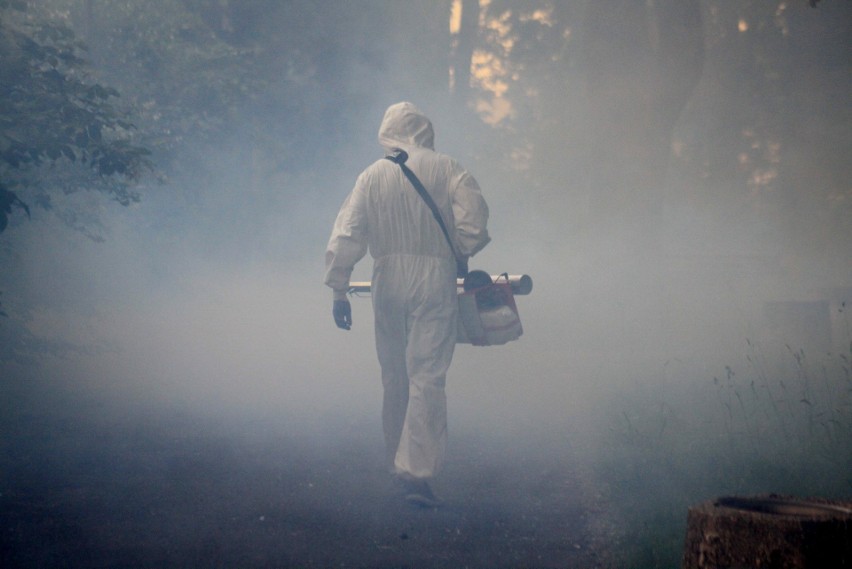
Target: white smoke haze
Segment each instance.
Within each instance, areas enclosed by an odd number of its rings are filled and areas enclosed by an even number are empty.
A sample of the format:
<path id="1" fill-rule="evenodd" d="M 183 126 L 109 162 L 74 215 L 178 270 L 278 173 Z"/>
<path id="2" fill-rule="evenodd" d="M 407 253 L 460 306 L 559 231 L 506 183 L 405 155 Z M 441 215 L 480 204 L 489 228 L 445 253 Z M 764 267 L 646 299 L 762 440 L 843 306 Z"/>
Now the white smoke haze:
<path id="1" fill-rule="evenodd" d="M 491 209 L 491 242 L 470 264 L 493 273 L 527 273 L 534 279 L 532 294 L 516 298 L 525 332 L 519 341 L 500 347 L 458 346 L 447 382 L 450 443 L 474 432 L 504 449 L 506 455 L 574 453 L 579 470 L 611 473 L 603 493 L 615 499 L 632 490 L 669 496 L 672 511 L 722 492 L 825 491 L 847 499 L 852 493 L 843 462 L 828 465 L 808 484 L 807 452 L 788 450 L 775 434 L 788 429 L 792 448 L 809 440 L 827 441 L 820 460 L 839 448 L 850 429 L 850 304 L 852 300 L 852 226 L 810 211 L 805 200 L 775 203 L 781 216 L 740 208 L 722 182 L 700 201 L 681 197 L 698 193 L 685 176 L 668 170 L 660 216 L 639 219 L 639 224 L 657 225 L 659 250 L 637 247 L 635 228 L 579 199 L 590 171 L 607 171 L 619 157 L 598 154 L 576 171 L 509 171 L 488 130 L 469 130 L 442 84 L 425 91 L 389 56 L 386 71 L 361 60 L 350 72 L 358 112 L 344 128 L 349 141 L 327 152 L 320 134 L 303 136 L 317 150 L 299 172 L 263 171 L 251 181 L 247 135 L 237 133 L 204 159 L 205 173 L 186 171 L 163 187 L 153 187 L 131 208 L 102 204 L 103 242 L 96 242 L 34 209 L 32 220 L 15 222 L 0 238 L 15 255 L 5 254 L 25 302 L 38 307 L 30 316 L 28 331 L 51 346 L 34 367 L 2 363 L 4 389 L 14 394 L 27 389 L 11 383 L 25 377 L 36 390 L 16 413 L 42 396 L 63 403 L 62 392 L 103 405 L 115 420 L 184 412 L 261 431 L 274 428 L 332 445 L 326 424 L 366 425 L 365 442 L 381 444 L 381 380 L 373 340 L 373 315 L 369 296 L 352 299 L 354 325 L 350 333 L 337 330 L 331 316 L 331 291 L 322 285 L 326 240 L 339 207 L 361 169 L 382 155 L 375 136 L 385 107 L 400 100 L 412 100 L 434 121 L 437 149 L 456 157 L 478 180 Z M 716 76 L 709 65 L 673 131 L 680 141 L 710 137 L 718 111 Z M 764 484 L 712 478 L 706 460 L 730 449 L 747 449 L 750 437 L 760 448 L 769 473 Z M 800 400 L 807 399 L 838 422 L 825 438 L 811 431 Z M 849 105 L 835 100 L 838 128 L 831 135 L 832 146 L 849 148 Z M 370 255 L 358 265 L 352 280 L 370 280 Z M 327 106 L 346 109 L 348 95 L 328 92 Z M 7 313 L 18 307 L 12 289 L 0 298 Z M 575 117 L 571 127 L 583 130 L 594 117 Z M 813 148 L 796 146 L 801 161 L 813 159 Z M 797 240 L 802 226 L 814 228 L 812 241 Z M 828 18 L 838 7 L 825 0 L 819 6 Z M 545 147 L 547 134 L 538 130 L 531 141 Z M 838 198 L 839 210 L 848 211 L 848 193 Z M 833 90 L 849 93 L 849 78 Z M 777 380 L 791 387 L 783 398 Z"/>
<path id="2" fill-rule="evenodd" d="M 374 412 L 379 408 L 380 384 L 373 343 L 370 297 L 352 299 L 356 327 L 348 334 L 333 328 L 328 292 L 322 284 L 324 246 L 331 223 L 361 164 L 382 156 L 374 135 L 382 112 L 377 104 L 375 116 L 365 117 L 357 140 L 352 141 L 353 157 L 340 160 L 352 171 L 317 163 L 318 176 L 286 182 L 303 186 L 301 200 L 276 202 L 273 210 L 259 211 L 252 206 L 253 192 L 239 186 L 245 174 L 238 167 L 208 179 L 203 190 L 208 203 L 245 204 L 246 212 L 219 213 L 234 222 L 212 228 L 175 212 L 182 228 L 171 237 L 153 237 L 135 222 L 171 208 L 166 192 L 149 196 L 129 211 L 109 211 L 105 243 L 95 243 L 66 228 L 45 230 L 46 219 L 16 226 L 31 295 L 57 312 L 36 315 L 31 328 L 35 334 L 81 346 L 96 346 L 92 354 L 57 361 L 58 370 L 122 398 L 125 388 L 136 397 L 167 401 L 178 399 L 212 412 L 322 414 Z M 488 171 L 488 156 L 473 160 L 478 144 L 465 138 L 423 92 L 411 98 L 434 118 L 438 149 L 457 155 L 479 180 L 491 208 L 492 242 L 471 264 L 493 272 L 528 273 L 535 279 L 532 295 L 517 298 L 526 331 L 520 342 L 491 350 L 459 345 L 447 387 L 453 421 L 513 430 L 519 421 L 556 422 L 596 408 L 597 402 L 636 382 L 662 380 L 677 367 L 709 380 L 743 357 L 747 338 L 757 343 L 764 328 L 764 302 L 775 300 L 807 300 L 849 281 L 848 267 L 838 258 L 829 272 L 800 270 L 797 280 L 759 249 L 784 239 L 782 230 L 715 220 L 712 213 L 690 212 L 686 222 L 676 210 L 668 213 L 664 260 L 633 251 L 629 234 L 619 235 L 617 226 L 598 244 L 578 239 L 567 215 L 563 224 L 549 218 L 547 208 L 554 198 L 522 196 L 530 190 L 507 185 Z M 371 259 L 366 256 L 352 278 L 370 280 Z M 276 194 L 275 180 L 261 183 L 261 194 Z"/>

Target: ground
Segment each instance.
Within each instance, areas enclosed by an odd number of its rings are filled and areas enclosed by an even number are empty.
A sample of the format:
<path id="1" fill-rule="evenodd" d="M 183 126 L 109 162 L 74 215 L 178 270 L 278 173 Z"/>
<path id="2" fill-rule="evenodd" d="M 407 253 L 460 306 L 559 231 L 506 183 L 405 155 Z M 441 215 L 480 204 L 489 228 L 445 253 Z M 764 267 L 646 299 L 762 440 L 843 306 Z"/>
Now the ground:
<path id="1" fill-rule="evenodd" d="M 378 417 L 334 421 L 318 420 L 313 428 L 297 429 L 285 422 L 199 414 L 167 406 L 133 409 L 100 401 L 56 401 L 48 410 L 33 395 L 3 406 L 0 472 L 0 563 L 4 568 L 75 567 L 354 567 L 401 568 L 600 567 L 604 564 L 588 485 L 567 446 L 526 445 L 465 430 L 452 435 L 446 468 L 433 487 L 447 504 L 439 509 L 421 509 L 404 504 L 381 464 L 381 439 L 376 436 Z"/>

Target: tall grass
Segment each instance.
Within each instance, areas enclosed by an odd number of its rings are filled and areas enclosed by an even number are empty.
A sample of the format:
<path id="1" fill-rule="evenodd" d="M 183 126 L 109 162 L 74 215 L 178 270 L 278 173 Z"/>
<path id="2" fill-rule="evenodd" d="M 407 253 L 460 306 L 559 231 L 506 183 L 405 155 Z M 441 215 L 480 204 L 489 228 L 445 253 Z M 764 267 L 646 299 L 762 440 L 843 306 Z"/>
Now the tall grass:
<path id="1" fill-rule="evenodd" d="M 617 514 L 622 533 L 618 555 L 627 567 L 679 567 L 685 533 L 686 511 L 691 505 L 726 494 L 782 494 L 852 499 L 852 341 L 847 352 L 810 358 L 804 351 L 786 346 L 780 362 L 766 357 L 755 343 L 747 339 L 745 359 L 739 366 L 729 365 L 716 377 L 677 377 L 670 381 L 638 381 L 606 414 L 605 424 L 598 426 L 603 438 L 596 447 L 595 472 Z"/>

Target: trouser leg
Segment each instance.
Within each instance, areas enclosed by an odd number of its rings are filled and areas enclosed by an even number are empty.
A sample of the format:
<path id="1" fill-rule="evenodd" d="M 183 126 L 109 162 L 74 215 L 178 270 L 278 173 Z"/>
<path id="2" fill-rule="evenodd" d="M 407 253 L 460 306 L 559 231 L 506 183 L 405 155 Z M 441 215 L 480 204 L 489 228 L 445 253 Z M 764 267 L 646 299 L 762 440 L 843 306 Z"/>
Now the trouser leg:
<path id="1" fill-rule="evenodd" d="M 447 408 L 445 390 L 446 376 L 454 351 L 456 336 L 455 301 L 453 290 L 452 295 L 437 304 L 423 306 L 415 310 L 411 317 L 405 358 L 409 381 L 409 393 L 407 409 L 395 461 L 396 471 L 418 478 L 430 478 L 437 474 L 443 462 L 447 441 Z"/>
<path id="2" fill-rule="evenodd" d="M 398 448 L 407 410 L 409 397 L 409 378 L 407 373 L 405 357 L 406 349 L 406 320 L 403 314 L 389 306 L 385 306 L 380 317 L 378 311 L 376 321 L 376 344 L 379 362 L 381 367 L 383 390 L 382 421 L 385 444 L 386 465 L 390 471 L 394 471 L 394 459 Z"/>
<path id="3" fill-rule="evenodd" d="M 409 400 L 409 382 L 403 367 L 400 373 L 400 368 L 396 368 L 395 373 L 383 373 L 383 397 L 382 418 L 385 447 L 386 465 L 391 472 L 394 468 L 394 461 L 399 445 Z"/>

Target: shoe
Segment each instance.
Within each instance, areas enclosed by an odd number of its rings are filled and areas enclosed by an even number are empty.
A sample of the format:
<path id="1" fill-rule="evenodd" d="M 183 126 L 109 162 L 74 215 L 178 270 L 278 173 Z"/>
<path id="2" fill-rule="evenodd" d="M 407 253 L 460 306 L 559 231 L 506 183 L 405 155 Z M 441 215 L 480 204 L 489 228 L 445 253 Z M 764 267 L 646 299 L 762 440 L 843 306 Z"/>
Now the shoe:
<path id="1" fill-rule="evenodd" d="M 402 484 L 404 497 L 405 501 L 410 504 L 425 508 L 436 508 L 443 505 L 443 501 L 435 495 L 427 482 L 421 479 L 400 479 Z"/>

